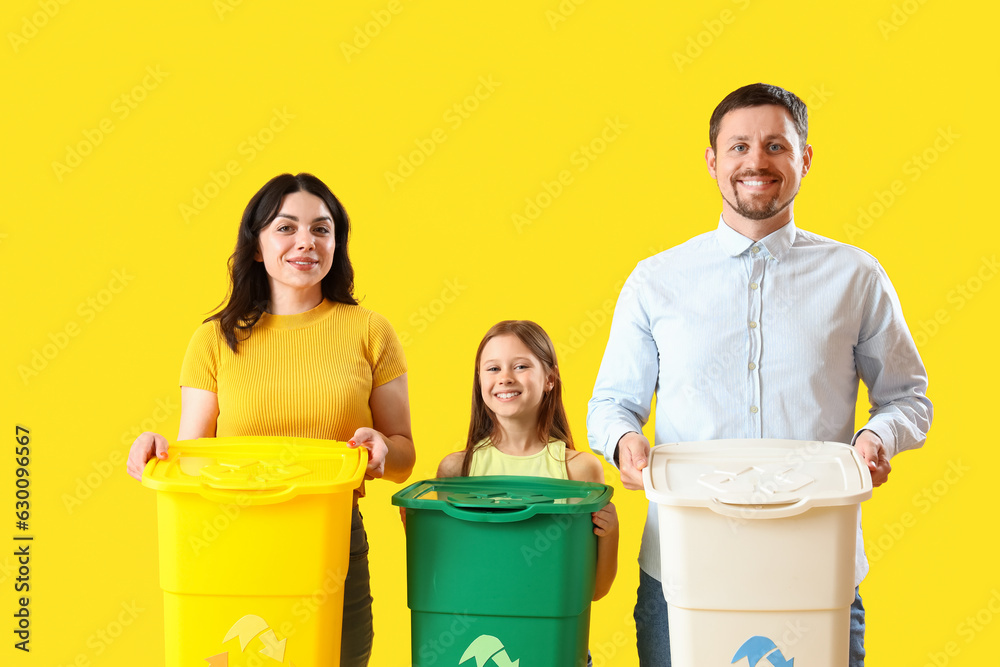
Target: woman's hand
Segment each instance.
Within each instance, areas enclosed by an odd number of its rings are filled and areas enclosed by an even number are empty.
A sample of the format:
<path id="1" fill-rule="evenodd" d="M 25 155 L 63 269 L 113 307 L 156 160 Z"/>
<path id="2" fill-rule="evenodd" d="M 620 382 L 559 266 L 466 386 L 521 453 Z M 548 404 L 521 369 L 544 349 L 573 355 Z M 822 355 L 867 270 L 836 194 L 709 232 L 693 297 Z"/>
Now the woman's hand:
<path id="1" fill-rule="evenodd" d="M 127 462 L 127 473 L 137 480 L 141 481 L 143 471 L 147 462 L 155 456 L 161 460 L 167 458 L 168 443 L 165 437 L 157 433 L 149 432 L 144 432 L 136 438 L 131 446 Z"/>
<path id="2" fill-rule="evenodd" d="M 356 430 L 355 435 L 346 443 L 352 448 L 361 446 L 368 450 L 368 462 L 365 476 L 366 480 L 383 477 L 384 472 L 385 458 L 388 451 L 388 447 L 382 434 L 371 428 L 363 427 Z"/>

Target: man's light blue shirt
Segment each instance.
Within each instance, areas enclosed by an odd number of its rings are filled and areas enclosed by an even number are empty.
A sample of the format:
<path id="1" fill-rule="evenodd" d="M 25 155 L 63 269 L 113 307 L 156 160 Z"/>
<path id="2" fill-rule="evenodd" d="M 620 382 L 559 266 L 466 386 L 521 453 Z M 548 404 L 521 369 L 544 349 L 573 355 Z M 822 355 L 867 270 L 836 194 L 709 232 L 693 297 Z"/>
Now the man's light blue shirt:
<path id="1" fill-rule="evenodd" d="M 652 397 L 656 396 L 655 443 L 741 438 L 772 438 L 853 443 L 859 377 L 867 385 L 872 409 L 864 427 L 880 436 L 889 456 L 922 445 L 932 418 L 932 405 L 926 397 L 927 377 L 892 284 L 876 259 L 863 250 L 797 229 L 793 220 L 757 243 L 730 228 L 720 217 L 718 228 L 640 262 L 625 283 L 616 306 L 608 343 L 589 406 L 588 435 L 591 447 L 612 462 L 619 438 L 627 432 L 639 432 L 649 417 Z M 660 580 L 660 548 L 656 505 L 650 506 L 639 559 L 641 569 Z M 859 583 L 868 570 L 859 528 L 855 578 Z"/>

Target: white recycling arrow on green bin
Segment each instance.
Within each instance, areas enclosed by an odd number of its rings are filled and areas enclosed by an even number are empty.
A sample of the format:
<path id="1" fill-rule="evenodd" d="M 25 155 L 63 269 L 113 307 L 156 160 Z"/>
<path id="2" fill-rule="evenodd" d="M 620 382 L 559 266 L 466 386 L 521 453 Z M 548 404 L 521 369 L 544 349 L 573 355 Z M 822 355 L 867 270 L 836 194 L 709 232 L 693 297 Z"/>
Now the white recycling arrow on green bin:
<path id="1" fill-rule="evenodd" d="M 476 667 L 483 667 L 492 659 L 496 667 L 519 667 L 519 660 L 511 661 L 501 641 L 493 635 L 481 635 L 472 642 L 463 654 L 459 662 L 461 664 L 472 658 L 476 659 Z"/>

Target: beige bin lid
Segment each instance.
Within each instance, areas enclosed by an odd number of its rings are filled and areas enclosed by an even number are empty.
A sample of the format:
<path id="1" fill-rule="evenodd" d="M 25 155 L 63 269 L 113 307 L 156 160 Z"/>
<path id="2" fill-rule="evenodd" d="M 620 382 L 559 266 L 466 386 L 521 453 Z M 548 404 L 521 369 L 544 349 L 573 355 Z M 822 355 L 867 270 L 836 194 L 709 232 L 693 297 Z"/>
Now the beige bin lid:
<path id="1" fill-rule="evenodd" d="M 648 467 L 643 470 L 644 489 L 650 501 L 669 506 L 704 507 L 723 515 L 744 518 L 779 518 L 797 515 L 813 507 L 852 505 L 872 497 L 872 484 L 869 470 L 852 446 L 831 442 L 766 439 L 738 440 L 737 439 L 661 444 L 652 448 Z"/>

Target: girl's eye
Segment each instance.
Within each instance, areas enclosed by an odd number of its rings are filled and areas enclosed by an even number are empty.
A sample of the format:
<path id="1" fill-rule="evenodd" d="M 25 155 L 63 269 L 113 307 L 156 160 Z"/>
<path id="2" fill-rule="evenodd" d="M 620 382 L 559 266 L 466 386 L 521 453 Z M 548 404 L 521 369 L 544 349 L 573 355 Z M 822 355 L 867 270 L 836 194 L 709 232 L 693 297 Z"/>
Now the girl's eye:
<path id="1" fill-rule="evenodd" d="M 330 233 L 330 229 L 326 227 L 319 227 L 315 229 L 317 232 L 322 234 L 327 235 Z"/>
<path id="2" fill-rule="evenodd" d="M 289 225 L 281 225 L 276 228 L 276 231 L 280 232 L 284 232 L 289 230 L 291 229 Z"/>

